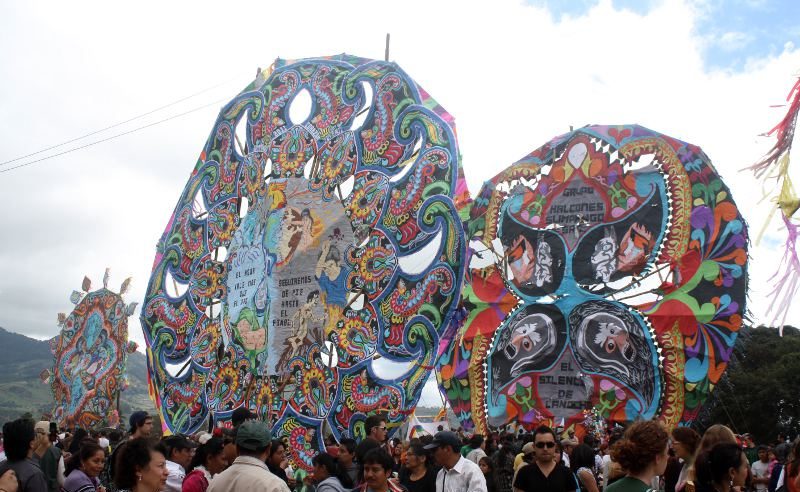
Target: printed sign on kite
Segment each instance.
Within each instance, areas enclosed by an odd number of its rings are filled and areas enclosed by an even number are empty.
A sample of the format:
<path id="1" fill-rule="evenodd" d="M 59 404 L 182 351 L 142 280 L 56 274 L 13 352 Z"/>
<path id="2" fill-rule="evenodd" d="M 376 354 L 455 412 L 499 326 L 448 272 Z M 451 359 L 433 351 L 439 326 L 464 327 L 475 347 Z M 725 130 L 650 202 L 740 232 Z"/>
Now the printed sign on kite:
<path id="1" fill-rule="evenodd" d="M 669 427 L 693 420 L 727 365 L 745 310 L 747 275 L 747 228 L 730 194 L 705 154 L 697 147 L 634 125 L 589 126 L 555 138 L 485 184 L 471 208 L 469 230 L 471 261 L 462 302 L 469 314 L 439 362 L 439 381 L 462 425 L 483 431 L 517 422 L 529 428 L 540 423 L 560 424 L 581 434 L 594 417 L 620 422 L 657 417 Z"/>
<path id="2" fill-rule="evenodd" d="M 75 307 L 69 316 L 59 312 L 58 319 L 61 333 L 49 342 L 54 358 L 53 371 L 45 371 L 41 374 L 43 381 L 51 385 L 55 401 L 52 418 L 61 428 L 72 428 L 76 426 L 86 429 L 118 425 L 118 401 L 120 392 L 127 387 L 125 372 L 128 355 L 137 349 L 136 343 L 128 341 L 128 317 L 134 313 L 137 303 L 126 304 L 121 296 L 128 290 L 131 279 L 127 279 L 122 283 L 119 295 L 108 289 L 109 272 L 107 268 L 103 280 L 103 288 L 90 292 L 91 282 L 88 277 L 83 278 L 82 291 L 73 291 L 70 298 Z"/>
<path id="3" fill-rule="evenodd" d="M 276 436 L 289 438 L 292 463 L 310 470 L 312 457 L 322 446 L 323 432 L 363 438 L 366 415 L 386 413 L 390 427 L 398 426 L 412 412 L 433 365 L 460 294 L 466 245 L 456 202 L 468 200 L 452 117 L 394 63 L 343 56 L 295 61 L 278 61 L 223 109 L 161 239 L 142 314 L 147 342 L 152 394 L 168 429 L 188 434 L 212 422 L 226 421 L 235 409 L 246 407 L 273 426 Z"/>

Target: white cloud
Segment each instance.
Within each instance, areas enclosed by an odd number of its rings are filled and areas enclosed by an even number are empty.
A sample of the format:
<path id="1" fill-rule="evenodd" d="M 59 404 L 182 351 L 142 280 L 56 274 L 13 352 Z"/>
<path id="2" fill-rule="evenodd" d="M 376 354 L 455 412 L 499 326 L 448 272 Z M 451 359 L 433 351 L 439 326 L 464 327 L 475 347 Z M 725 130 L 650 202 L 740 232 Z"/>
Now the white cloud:
<path id="1" fill-rule="evenodd" d="M 482 182 L 559 133 L 587 124 L 637 123 L 702 146 L 730 187 L 755 236 L 769 206 L 758 202 L 760 191 L 750 174 L 738 171 L 761 156 L 772 141 L 758 137 L 783 115 L 769 105 L 782 101 L 800 61 L 798 50 L 789 45 L 778 55 L 751 62 L 739 73 L 709 71 L 702 63 L 703 40 L 693 29 L 701 4 L 667 0 L 644 15 L 616 9 L 606 0 L 579 16 L 555 20 L 546 10 L 509 0 L 491 2 L 413 1 L 401 3 L 357 2 L 156 2 L 75 4 L 66 2 L 3 4 L 0 8 L 0 63 L 3 68 L 0 125 L 4 136 L 4 160 L 115 122 L 221 82 L 236 80 L 167 112 L 177 113 L 234 93 L 276 57 L 293 58 L 345 52 L 376 58 L 383 57 L 385 32 L 391 32 L 391 56 L 456 117 L 465 171 L 473 194 Z M 67 297 L 86 273 L 98 283 L 106 266 L 112 267 L 112 286 L 131 274 L 136 279 L 128 300 L 143 300 L 157 242 L 215 118 L 216 110 L 210 109 L 141 132 L 0 176 L 0 229 L 5 240 L 0 256 L 0 326 L 43 337 L 56 335 L 55 313 L 71 308 Z M 777 265 L 776 248 L 760 245 L 752 247 L 751 304 L 757 322 L 765 322 L 769 277 Z M 137 312 L 131 327 L 132 337 L 143 347 Z M 775 220 L 770 227 L 771 237 L 783 238 Z M 733 32 L 725 43 L 746 41 Z M 799 324 L 797 307 L 788 321 Z"/>
<path id="2" fill-rule="evenodd" d="M 716 43 L 722 50 L 730 52 L 742 50 L 755 39 L 753 35 L 742 32 L 734 31 L 728 31 L 719 36 L 715 41 Z"/>

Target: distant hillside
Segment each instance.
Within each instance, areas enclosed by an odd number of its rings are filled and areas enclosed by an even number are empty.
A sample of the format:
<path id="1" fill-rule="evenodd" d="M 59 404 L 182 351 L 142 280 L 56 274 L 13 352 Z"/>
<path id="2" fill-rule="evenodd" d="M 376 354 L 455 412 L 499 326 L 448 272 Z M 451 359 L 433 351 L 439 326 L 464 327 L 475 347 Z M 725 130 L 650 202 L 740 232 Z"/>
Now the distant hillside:
<path id="1" fill-rule="evenodd" d="M 28 412 L 36 419 L 52 410 L 53 400 L 49 385 L 42 383 L 39 376 L 43 370 L 52 368 L 53 358 L 47 341 L 40 341 L 0 328 L 0 359 L 2 366 L 0 373 L 0 424 L 15 419 Z M 121 395 L 122 416 L 130 415 L 132 409 L 144 409 L 154 413 L 154 407 L 148 396 L 146 359 L 143 354 L 137 352 L 129 356 L 127 369 L 130 386 Z"/>

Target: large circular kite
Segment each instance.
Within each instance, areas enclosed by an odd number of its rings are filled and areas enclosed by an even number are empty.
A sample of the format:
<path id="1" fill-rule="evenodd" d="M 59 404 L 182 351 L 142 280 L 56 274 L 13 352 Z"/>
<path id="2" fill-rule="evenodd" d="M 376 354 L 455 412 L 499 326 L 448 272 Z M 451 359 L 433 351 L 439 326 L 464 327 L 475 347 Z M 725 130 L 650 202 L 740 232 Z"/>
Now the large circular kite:
<path id="1" fill-rule="evenodd" d="M 462 302 L 470 313 L 457 332 L 455 342 L 439 361 L 439 381 L 459 419 L 468 427 L 475 425 L 480 430 L 517 422 L 529 428 L 539 423 L 561 425 L 582 434 L 595 417 L 618 422 L 657 417 L 670 427 L 693 420 L 724 370 L 742 322 L 746 298 L 747 228 L 729 192 L 704 153 L 697 147 L 634 125 L 585 127 L 553 139 L 484 185 L 471 210 L 469 228 L 471 260 Z"/>
<path id="2" fill-rule="evenodd" d="M 130 277 L 122 283 L 119 294 L 107 289 L 110 271 L 106 270 L 103 281 L 103 288 L 90 292 L 92 282 L 86 276 L 82 283 L 82 291 L 73 291 L 70 297 L 71 302 L 76 305 L 70 314 L 59 313 L 58 320 L 61 330 L 58 336 L 50 340 L 50 347 L 54 357 L 53 369 L 42 372 L 42 380 L 51 385 L 54 397 L 53 421 L 63 428 L 79 427 L 89 429 L 104 426 L 116 426 L 119 422 L 118 401 L 120 393 L 128 384 L 125 376 L 127 356 L 137 349 L 136 343 L 128 340 L 128 317 L 133 315 L 137 302 L 126 304 L 122 297 L 130 285 Z"/>
<path id="3" fill-rule="evenodd" d="M 166 426 L 173 432 L 194 432 L 208 421 L 225 421 L 236 408 L 248 408 L 273 425 L 276 436 L 289 438 L 291 459 L 296 465 L 311 469 L 311 458 L 322 445 L 323 432 L 361 437 L 366 416 L 378 412 L 387 414 L 390 426 L 399 425 L 413 409 L 434 363 L 460 294 L 466 245 L 455 201 L 468 200 L 452 117 L 394 63 L 342 56 L 288 62 L 281 60 L 223 108 L 160 241 L 142 313 L 153 394 Z"/>

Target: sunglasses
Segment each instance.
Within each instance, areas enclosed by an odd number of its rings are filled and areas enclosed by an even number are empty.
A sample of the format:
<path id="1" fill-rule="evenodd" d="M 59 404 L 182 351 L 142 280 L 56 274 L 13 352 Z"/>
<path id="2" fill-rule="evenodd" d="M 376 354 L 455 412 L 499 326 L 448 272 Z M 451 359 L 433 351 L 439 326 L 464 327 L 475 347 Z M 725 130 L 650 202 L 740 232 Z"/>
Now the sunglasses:
<path id="1" fill-rule="evenodd" d="M 541 449 L 546 448 L 544 447 L 550 448 L 554 448 L 555 446 L 555 442 L 551 441 L 547 441 L 549 442 L 539 442 L 535 443 L 535 447 Z"/>
<path id="2" fill-rule="evenodd" d="M 385 426 L 381 427 L 378 427 L 378 429 L 382 431 L 386 431 L 387 429 L 387 427 Z"/>

